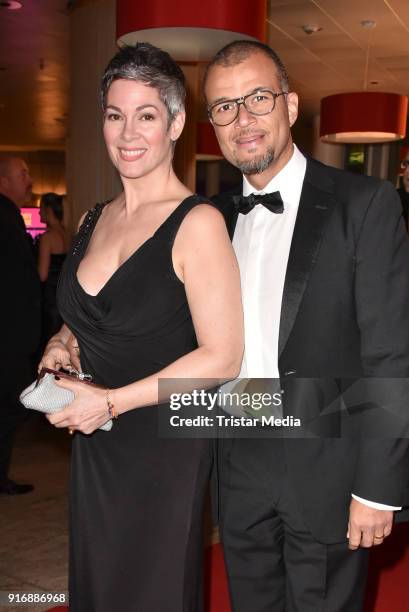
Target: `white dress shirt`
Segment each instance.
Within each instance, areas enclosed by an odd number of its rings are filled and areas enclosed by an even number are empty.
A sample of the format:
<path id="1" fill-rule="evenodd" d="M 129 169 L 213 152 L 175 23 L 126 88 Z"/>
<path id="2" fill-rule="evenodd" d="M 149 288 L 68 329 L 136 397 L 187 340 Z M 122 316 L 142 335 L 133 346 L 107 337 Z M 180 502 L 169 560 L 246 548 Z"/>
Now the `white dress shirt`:
<path id="1" fill-rule="evenodd" d="M 271 193 L 279 190 L 284 204 L 284 213 L 274 214 L 261 204 L 256 205 L 247 215 L 239 214 L 233 240 L 233 246 L 239 263 L 244 314 L 245 338 L 245 350 L 239 378 L 279 378 L 278 363 L 278 346 L 282 299 L 289 253 L 306 170 L 306 159 L 294 144 L 293 155 L 285 167 L 260 191 L 256 191 L 243 175 L 243 195 Z M 353 495 L 355 499 L 376 509 L 395 510 L 399 508 L 368 501 Z M 233 387 L 229 383 L 223 387 L 225 391 L 230 391 Z"/>
<path id="2" fill-rule="evenodd" d="M 278 345 L 282 298 L 287 265 L 306 167 L 306 159 L 294 145 L 294 152 L 289 162 L 261 191 L 256 191 L 243 176 L 243 195 L 270 193 L 279 190 L 285 207 L 283 214 L 275 214 L 262 205 L 256 205 L 248 215 L 239 214 L 233 240 L 233 244 L 240 268 L 245 331 L 245 350 L 240 377 L 245 378 L 279 378 L 278 365 Z"/>

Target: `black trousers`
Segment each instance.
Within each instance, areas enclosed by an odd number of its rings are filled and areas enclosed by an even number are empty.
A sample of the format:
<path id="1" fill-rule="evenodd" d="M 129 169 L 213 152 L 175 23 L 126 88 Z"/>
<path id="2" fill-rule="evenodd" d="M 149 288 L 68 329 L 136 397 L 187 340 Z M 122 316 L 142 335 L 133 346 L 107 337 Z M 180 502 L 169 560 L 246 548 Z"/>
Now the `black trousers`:
<path id="1" fill-rule="evenodd" d="M 4 355 L 2 359 L 7 359 L 7 361 L 0 361 L 0 484 L 4 484 L 7 481 L 15 434 L 19 426 L 27 419 L 29 411 L 24 408 L 18 400 L 19 395 L 22 390 L 31 383 L 34 377 L 31 358 L 25 355 Z"/>
<path id="2" fill-rule="evenodd" d="M 362 608 L 365 591 L 367 564 L 367 550 L 349 551 L 346 542 L 328 545 L 315 541 L 304 522 L 302 508 L 287 473 L 282 439 L 257 439 L 237 438 L 232 440 L 219 440 L 219 474 L 220 532 L 223 545 L 233 612 L 360 612 Z"/>

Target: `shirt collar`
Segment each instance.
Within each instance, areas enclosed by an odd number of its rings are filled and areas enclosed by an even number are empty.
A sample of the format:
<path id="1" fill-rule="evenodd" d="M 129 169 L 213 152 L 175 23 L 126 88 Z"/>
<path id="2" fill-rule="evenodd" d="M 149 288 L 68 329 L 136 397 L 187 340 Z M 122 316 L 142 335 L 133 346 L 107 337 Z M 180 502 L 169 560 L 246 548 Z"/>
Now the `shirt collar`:
<path id="1" fill-rule="evenodd" d="M 269 193 L 280 191 L 281 196 L 285 204 L 290 205 L 294 204 L 298 205 L 300 198 L 306 170 L 306 158 L 299 150 L 295 144 L 293 146 L 293 154 L 288 162 L 277 175 L 273 177 L 269 183 L 261 190 L 255 190 L 244 175 L 243 178 L 243 195 L 247 196 L 253 193 L 258 194 Z"/>

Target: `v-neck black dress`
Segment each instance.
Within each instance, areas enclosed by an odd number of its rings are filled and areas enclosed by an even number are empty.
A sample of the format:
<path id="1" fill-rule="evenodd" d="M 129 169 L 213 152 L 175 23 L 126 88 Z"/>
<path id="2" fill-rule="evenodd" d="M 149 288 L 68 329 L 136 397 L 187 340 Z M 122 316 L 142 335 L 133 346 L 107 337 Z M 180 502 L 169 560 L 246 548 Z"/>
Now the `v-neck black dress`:
<path id="1" fill-rule="evenodd" d="M 70 612 L 199 612 L 202 608 L 201 577 L 202 517 L 203 499 L 210 468 L 211 455 L 209 440 L 163 438 L 158 435 L 158 405 L 125 412 L 116 420 L 111 432 L 97 431 L 89 436 L 76 433 L 73 439 L 70 492 Z M 148 240 L 121 265 L 96 296 L 88 295 L 77 281 L 77 270 L 104 205 L 98 205 L 87 214 L 65 263 L 58 286 L 58 304 L 61 315 L 78 340 L 83 371 L 92 374 L 94 382 L 112 388 L 118 388 L 157 372 L 181 356 L 196 348 L 197 344 L 183 283 L 174 274 L 171 253 L 176 234 L 186 214 L 204 198 L 192 195 L 183 201 Z"/>

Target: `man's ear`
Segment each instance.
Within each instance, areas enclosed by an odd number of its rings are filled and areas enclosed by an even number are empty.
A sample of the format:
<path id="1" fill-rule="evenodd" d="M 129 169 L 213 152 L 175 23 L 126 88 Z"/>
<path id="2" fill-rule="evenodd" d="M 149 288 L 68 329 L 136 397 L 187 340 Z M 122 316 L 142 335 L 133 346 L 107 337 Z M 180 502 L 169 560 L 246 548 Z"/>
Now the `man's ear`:
<path id="1" fill-rule="evenodd" d="M 287 104 L 288 112 L 290 127 L 292 127 L 296 120 L 298 116 L 298 95 L 294 92 L 289 92 L 287 95 Z"/>
<path id="2" fill-rule="evenodd" d="M 186 115 L 185 111 L 181 111 L 176 115 L 171 124 L 169 129 L 170 133 L 170 137 L 173 142 L 176 142 L 182 133 L 185 122 Z"/>

